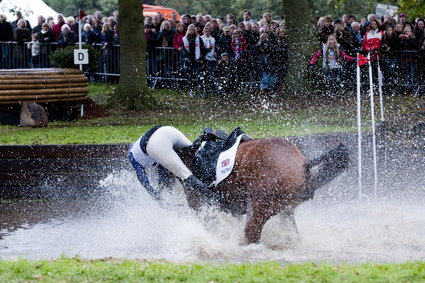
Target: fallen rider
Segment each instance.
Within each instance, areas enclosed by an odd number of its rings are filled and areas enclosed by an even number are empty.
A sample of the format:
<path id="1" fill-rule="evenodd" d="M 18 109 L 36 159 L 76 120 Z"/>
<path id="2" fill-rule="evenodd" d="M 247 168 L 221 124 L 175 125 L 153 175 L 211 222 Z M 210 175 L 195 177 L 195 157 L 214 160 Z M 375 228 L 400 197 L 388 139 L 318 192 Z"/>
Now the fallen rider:
<path id="1" fill-rule="evenodd" d="M 186 136 L 174 127 L 158 125 L 146 132 L 134 143 L 130 147 L 128 156 L 136 172 L 138 179 L 152 197 L 161 202 L 161 186 L 170 187 L 169 181 L 176 177 L 181 181 L 190 207 L 197 210 L 204 204 L 211 205 L 219 205 L 224 203 L 223 197 L 215 191 L 214 187 L 231 173 L 238 145 L 242 138 L 249 138 L 238 128 L 228 135 L 222 131 L 205 128 L 201 136 L 192 143 Z M 153 186 L 147 171 L 156 170 L 155 175 L 158 179 L 159 186 Z M 184 163 L 191 163 L 193 173 Z"/>
<path id="2" fill-rule="evenodd" d="M 171 177 L 167 176 L 170 172 L 180 179 L 184 188 L 186 194 L 199 199 L 196 201 L 200 205 L 204 203 L 209 204 L 219 201 L 220 197 L 217 193 L 210 189 L 191 172 L 179 157 L 176 151 L 178 151 L 192 146 L 192 142 L 181 132 L 175 128 L 170 126 L 163 126 L 159 125 L 152 128 L 142 135 L 135 143 L 131 144 L 128 153 L 128 157 L 136 172 L 138 178 L 141 183 L 146 189 L 151 196 L 160 201 L 160 189 L 154 188 L 147 174 L 147 169 L 158 169 L 158 175 L 163 176 L 159 181 L 164 181 Z M 195 209 L 200 207 L 191 207 Z"/>

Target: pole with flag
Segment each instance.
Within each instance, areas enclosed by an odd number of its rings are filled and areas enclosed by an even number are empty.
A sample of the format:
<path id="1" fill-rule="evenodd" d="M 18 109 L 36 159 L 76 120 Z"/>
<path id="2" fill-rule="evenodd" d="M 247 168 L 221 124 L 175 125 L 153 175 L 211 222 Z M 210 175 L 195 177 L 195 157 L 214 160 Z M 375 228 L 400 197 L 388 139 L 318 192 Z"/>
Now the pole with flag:
<path id="1" fill-rule="evenodd" d="M 362 197 L 362 149 L 361 142 L 362 144 L 361 122 L 361 82 L 360 67 L 368 62 L 366 57 L 363 56 L 359 54 L 357 54 L 357 111 L 358 145 L 358 181 L 359 199 L 363 198 Z"/>

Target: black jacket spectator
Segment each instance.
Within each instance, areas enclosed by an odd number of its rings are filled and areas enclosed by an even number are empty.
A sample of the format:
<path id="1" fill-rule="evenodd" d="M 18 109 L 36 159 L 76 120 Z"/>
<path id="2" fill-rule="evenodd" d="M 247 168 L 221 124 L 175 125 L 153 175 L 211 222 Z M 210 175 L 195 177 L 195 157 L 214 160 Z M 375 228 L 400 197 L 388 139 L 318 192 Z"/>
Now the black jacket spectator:
<path id="1" fill-rule="evenodd" d="M 100 23 L 100 21 L 96 20 L 94 20 L 93 23 L 92 30 L 94 33 L 96 37 L 96 39 L 95 43 L 100 43 L 101 41 L 101 37 L 102 27 Z"/>
<path id="2" fill-rule="evenodd" d="M 0 41 L 3 42 L 12 41 L 13 39 L 13 34 L 11 24 L 8 22 L 3 18 L 4 19 L 0 19 Z"/>
<path id="3" fill-rule="evenodd" d="M 256 52 L 258 61 L 258 66 L 261 70 L 266 72 L 269 73 L 275 73 L 278 71 L 280 58 L 279 59 L 280 54 L 276 51 L 276 45 L 272 43 L 272 41 L 265 39 L 257 44 L 255 47 Z"/>
<path id="4" fill-rule="evenodd" d="M 327 27 L 323 26 L 318 31 L 319 38 L 321 43 L 326 43 L 329 36 L 329 35 L 334 34 L 334 27 L 332 26 Z"/>
<path id="5" fill-rule="evenodd" d="M 174 35 L 175 33 L 171 30 L 165 30 L 165 29 L 161 31 L 158 34 L 156 42 L 156 46 L 161 47 L 172 47 L 173 45 L 173 41 Z"/>
<path id="6" fill-rule="evenodd" d="M 40 43 L 48 43 L 52 42 L 53 38 L 53 34 L 50 28 L 46 31 L 42 30 L 41 31 L 37 33 L 38 39 Z"/>
<path id="7" fill-rule="evenodd" d="M 22 15 L 20 11 L 17 11 L 16 13 L 17 19 L 15 21 L 11 22 L 12 29 L 13 33 L 18 26 L 18 22 L 22 19 Z M 30 31 L 30 33 L 32 29 L 30 24 L 28 20 L 24 20 L 26 24 L 26 29 L 27 27 Z"/>
<path id="8" fill-rule="evenodd" d="M 24 42 L 28 42 L 31 41 L 31 30 L 26 27 L 23 20 L 22 20 L 18 22 L 18 25 L 14 32 L 14 38 L 13 38 L 18 44 L 14 45 L 13 48 L 13 54 L 15 67 L 20 68 L 25 68 L 26 66 L 26 60 L 29 54 L 28 54 L 26 46 L 24 46 Z"/>
<path id="9" fill-rule="evenodd" d="M 417 40 L 413 37 L 410 37 L 400 36 L 399 47 L 400 45 L 400 50 L 417 50 L 419 49 L 419 45 Z"/>
<path id="10" fill-rule="evenodd" d="M 219 40 L 223 32 L 218 27 L 214 28 L 214 26 L 211 30 L 211 36 L 215 38 L 216 42 L 219 42 Z"/>
<path id="11" fill-rule="evenodd" d="M 120 34 L 118 26 L 116 26 L 118 25 L 114 26 L 113 39 L 113 44 L 116 45 L 120 45 Z"/>
<path id="12" fill-rule="evenodd" d="M 422 46 L 425 38 L 425 30 L 423 27 L 422 29 L 418 26 L 421 25 L 425 25 L 425 20 L 423 19 L 418 19 L 415 26 L 414 31 L 415 36 L 417 41 L 418 41 L 419 45 Z"/>
<path id="13" fill-rule="evenodd" d="M 217 44 L 217 53 L 220 54 L 225 53 L 229 54 L 230 58 L 234 57 L 233 56 L 233 51 L 231 47 L 232 38 L 230 34 L 230 30 L 227 29 L 229 28 L 225 28 L 223 33 L 220 38 Z"/>
<path id="14" fill-rule="evenodd" d="M 14 41 L 21 43 L 27 42 L 31 40 L 31 34 L 30 29 L 29 29 L 25 27 L 18 27 L 15 29 L 14 36 Z"/>
<path id="15" fill-rule="evenodd" d="M 78 37 L 75 32 L 71 30 L 69 26 L 65 24 L 65 25 L 62 26 L 62 31 L 58 39 L 58 44 L 62 46 L 63 47 L 74 45 L 77 41 L 78 43 Z"/>
<path id="16" fill-rule="evenodd" d="M 37 34 L 42 30 L 42 26 L 45 22 L 45 18 L 42 16 L 38 16 L 38 24 L 33 28 L 32 29 L 31 33 L 33 34 Z"/>
<path id="17" fill-rule="evenodd" d="M 387 56 L 392 55 L 393 52 L 399 50 L 400 50 L 400 40 L 398 36 L 397 36 L 393 30 L 391 34 L 391 31 L 392 27 L 386 29 L 386 33 L 383 38 L 382 41 L 382 50 Z"/>
<path id="18" fill-rule="evenodd" d="M 38 34 L 39 31 L 41 31 L 42 25 L 43 24 L 38 24 L 40 25 L 36 25 L 32 30 L 32 34 Z"/>
<path id="19" fill-rule="evenodd" d="M 96 34 L 93 30 L 89 30 L 87 31 L 82 31 L 81 35 L 82 37 L 82 42 L 91 45 L 99 42 L 98 36 Z"/>
<path id="20" fill-rule="evenodd" d="M 113 44 L 114 38 L 114 34 L 112 30 L 108 30 L 110 31 L 102 31 L 101 36 L 101 43 L 105 46 L 111 46 Z"/>
<path id="21" fill-rule="evenodd" d="M 146 51 L 149 57 L 151 57 L 153 56 L 156 45 L 157 34 L 152 30 L 156 30 L 150 25 L 145 25 L 144 30 L 146 41 L 147 42 Z"/>
<path id="22" fill-rule="evenodd" d="M 247 50 L 252 50 L 255 46 L 257 43 L 259 39 L 259 34 L 254 33 L 252 30 L 246 30 L 242 32 L 242 36 L 245 38 L 247 45 Z"/>

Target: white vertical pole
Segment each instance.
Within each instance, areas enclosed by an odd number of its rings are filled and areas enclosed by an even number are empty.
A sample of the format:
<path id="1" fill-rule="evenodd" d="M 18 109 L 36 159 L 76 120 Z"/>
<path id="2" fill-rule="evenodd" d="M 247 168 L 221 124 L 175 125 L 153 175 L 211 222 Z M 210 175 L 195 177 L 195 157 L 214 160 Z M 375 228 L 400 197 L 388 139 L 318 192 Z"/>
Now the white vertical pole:
<path id="1" fill-rule="evenodd" d="M 379 91 L 380 105 L 381 123 L 379 131 L 380 131 L 380 146 L 383 146 L 384 152 L 384 159 L 383 164 L 384 162 L 383 170 L 384 176 L 386 176 L 387 164 L 387 155 L 385 143 L 385 135 L 384 131 L 386 130 L 385 127 L 385 113 L 384 108 L 383 93 L 382 89 L 383 85 L 383 76 L 382 72 L 380 68 L 380 60 L 378 60 L 378 71 Z M 386 178 L 383 178 L 381 182 L 380 183 L 381 188 L 379 189 L 385 189 L 386 182 Z M 381 167 L 382 169 L 382 164 Z"/>
<path id="2" fill-rule="evenodd" d="M 82 43 L 81 28 L 81 17 L 79 16 L 78 30 L 80 31 L 78 31 L 79 37 L 79 49 L 81 52 L 82 48 Z M 83 70 L 82 65 L 83 64 L 79 64 L 79 67 L 81 71 Z M 80 15 L 82 14 L 80 13 L 79 13 Z"/>
<path id="3" fill-rule="evenodd" d="M 376 138 L 375 121 L 374 104 L 373 83 L 372 71 L 372 67 L 370 59 L 370 52 L 368 55 L 369 72 L 370 88 L 371 113 L 372 127 L 372 139 L 373 145 L 372 143 L 373 155 L 374 176 L 374 194 L 375 200 L 377 197 L 377 189 L 378 185 L 377 172 L 377 164 L 376 143 Z"/>
<path id="4" fill-rule="evenodd" d="M 379 59 L 378 61 L 378 73 L 379 91 L 380 106 L 381 122 L 384 122 L 385 120 L 384 115 L 384 111 L 383 94 L 382 90 L 383 82 L 383 75 L 380 68 Z"/>
<path id="5" fill-rule="evenodd" d="M 361 91 L 360 86 L 361 88 L 360 73 L 360 67 L 358 63 L 357 66 L 357 115 L 358 137 L 358 182 L 359 200 L 361 200 L 362 196 L 362 151 L 361 144 L 362 140 L 361 125 Z M 359 57 L 357 54 L 357 59 L 359 59 Z"/>

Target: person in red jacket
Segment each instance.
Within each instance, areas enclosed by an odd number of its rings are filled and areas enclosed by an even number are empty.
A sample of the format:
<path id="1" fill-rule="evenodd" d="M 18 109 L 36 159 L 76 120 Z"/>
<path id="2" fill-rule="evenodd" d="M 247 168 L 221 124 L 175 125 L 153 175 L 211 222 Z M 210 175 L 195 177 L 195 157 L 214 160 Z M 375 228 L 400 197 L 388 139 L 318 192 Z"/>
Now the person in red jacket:
<path id="1" fill-rule="evenodd" d="M 64 16 L 62 14 L 58 14 L 57 18 L 58 22 L 53 26 L 52 31 L 53 37 L 53 41 L 57 42 L 60 36 L 62 31 L 61 29 L 62 27 L 65 23 Z"/>
<path id="2" fill-rule="evenodd" d="M 245 51 L 247 47 L 246 41 L 244 37 L 242 36 L 241 31 L 242 30 L 237 29 L 235 30 L 234 30 L 231 43 L 231 47 L 233 51 L 234 55 L 234 60 L 235 62 L 239 62 L 240 60 L 244 60 Z"/>
<path id="3" fill-rule="evenodd" d="M 182 72 L 185 72 L 183 61 L 184 60 L 183 55 L 183 39 L 186 35 L 186 26 L 182 23 L 178 23 L 176 26 L 176 31 L 173 38 L 173 46 L 176 50 L 177 51 L 175 55 L 176 57 L 175 63 L 176 65 L 176 70 L 182 70 Z M 181 74 L 176 74 L 181 77 L 185 77 L 187 75 L 184 73 L 179 73 Z"/>
<path id="4" fill-rule="evenodd" d="M 340 84 L 342 81 L 342 77 L 341 79 L 343 68 L 343 59 L 349 61 L 355 61 L 355 58 L 350 56 L 346 54 L 337 42 L 335 35 L 330 35 L 327 40 L 326 44 L 323 44 L 322 48 L 314 54 L 310 61 L 310 66 L 313 66 L 321 55 L 323 59 L 322 63 L 323 73 L 326 80 L 330 85 L 335 84 Z"/>
<path id="5" fill-rule="evenodd" d="M 370 53 L 371 53 L 371 61 L 375 61 L 376 59 L 381 60 L 382 56 L 381 55 L 380 50 L 382 46 L 382 42 L 384 34 L 384 32 L 380 31 L 379 26 L 379 22 L 375 19 L 370 22 L 370 31 L 366 32 L 363 39 L 362 48 L 365 52 Z"/>
<path id="6" fill-rule="evenodd" d="M 176 50 L 181 51 L 182 51 L 183 45 L 183 37 L 185 37 L 186 33 L 185 27 L 184 24 L 178 23 L 176 26 L 176 33 L 174 34 L 173 41 L 173 46 Z"/>

